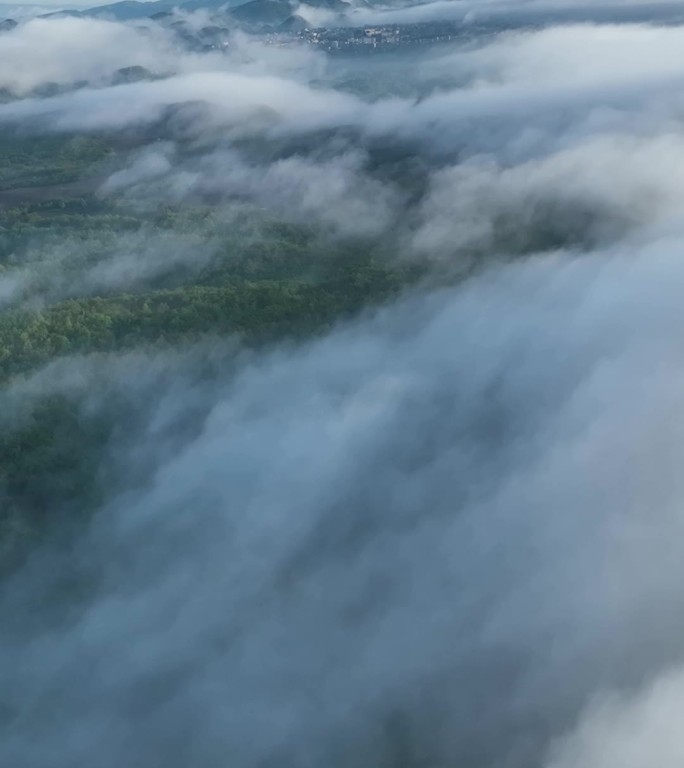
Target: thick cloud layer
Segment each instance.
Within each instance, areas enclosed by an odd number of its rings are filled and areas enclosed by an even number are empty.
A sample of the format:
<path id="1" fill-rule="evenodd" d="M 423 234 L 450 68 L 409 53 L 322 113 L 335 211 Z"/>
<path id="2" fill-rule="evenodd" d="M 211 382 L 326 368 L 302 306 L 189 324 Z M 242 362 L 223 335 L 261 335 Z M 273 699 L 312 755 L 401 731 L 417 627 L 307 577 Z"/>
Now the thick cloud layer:
<path id="1" fill-rule="evenodd" d="M 632 686 L 681 659 L 680 461 L 683 354 L 680 336 L 679 260 L 676 245 L 666 243 L 639 251 L 616 250 L 581 259 L 551 256 L 482 277 L 467 288 L 409 302 L 303 349 L 275 352 L 246 365 L 217 395 L 199 436 L 157 467 L 146 488 L 113 498 L 76 553 L 82 566 L 98 573 L 96 593 L 84 613 L 27 641 L 20 629 L 31 581 L 13 584 L 3 615 L 15 617 L 3 645 L 6 707 L 18 719 L 0 749 L 8 765 L 41 765 L 57 753 L 63 766 L 95 761 L 100 766 L 161 760 L 168 765 L 221 765 L 227 754 L 243 765 L 377 762 L 403 738 L 419 758 L 517 765 L 542 760 L 546 737 L 561 733 L 585 702 L 612 686 Z M 137 443 L 130 459 L 156 452 L 156 424 L 194 398 L 175 386 L 149 415 L 146 437 Z"/>
<path id="2" fill-rule="evenodd" d="M 0 62 L 29 61 L 3 84 L 22 94 L 48 81 L 88 80 L 90 86 L 48 99 L 27 98 L 0 106 L 0 121 L 36 131 L 148 129 L 191 101 L 181 137 L 171 129 L 134 149 L 98 180 L 98 195 L 137 206 L 216 195 L 215 218 L 239 228 L 241 211 L 259 209 L 335 238 L 361 237 L 427 269 L 426 282 L 392 304 L 311 340 L 246 352 L 233 340 L 216 340 L 199 349 L 62 360 L 3 389 L 4 410 L 19 419 L 36 397 L 68 392 L 87 413 L 122 399 L 136 407 L 108 444 L 107 491 L 90 525 L 64 548 L 48 544 L 4 584 L 0 599 L 0 764 L 14 768 L 278 766 L 496 766 L 500 768 L 647 768 L 678 763 L 684 753 L 677 717 L 684 697 L 684 598 L 682 594 L 684 347 L 681 334 L 684 233 L 679 216 L 684 200 L 684 28 L 653 25 L 574 25 L 505 33 L 422 54 L 410 84 L 420 99 L 338 87 L 344 67 L 305 50 L 275 48 L 237 36 L 225 53 L 180 53 L 171 37 L 105 21 L 34 21 L 0 38 Z M 131 287 L 180 264 L 199 265 L 212 258 L 211 240 L 175 239 L 143 228 L 102 251 L 69 286 L 58 274 L 77 246 L 67 243 L 2 276 L 0 295 L 8 303 Z M 110 71 L 135 63 L 165 77 L 155 81 L 109 86 Z M 429 288 L 446 275 L 451 284 L 474 259 L 480 272 L 456 287 Z"/>
<path id="3" fill-rule="evenodd" d="M 681 119 L 682 27 L 611 26 L 566 26 L 504 35 L 476 45 L 424 56 L 415 86 L 427 91 L 423 99 L 365 98 L 332 87 L 338 79 L 333 61 L 325 72 L 320 57 L 298 50 L 273 49 L 238 38 L 230 54 L 182 55 L 174 62 L 178 74 L 158 81 L 79 91 L 49 99 L 19 101 L 0 108 L 0 117 L 11 122 L 39 119 L 60 130 L 108 130 L 155 125 L 185 102 L 204 102 L 204 107 L 183 117 L 191 138 L 207 145 L 202 160 L 186 161 L 176 155 L 173 144 L 142 151 L 105 183 L 101 192 L 109 194 L 152 184 L 154 191 L 176 197 L 210 191 L 244 196 L 290 217 L 314 220 L 341 232 L 402 234 L 395 247 L 440 257 L 490 249 L 533 250 L 560 244 L 586 245 L 617 237 L 639 226 L 674 223 L 681 194 L 677 180 Z M 428 164 L 427 195 L 414 215 L 405 216 L 406 190 L 371 172 L 368 142 L 402 142 Z M 223 143 L 256 136 L 268 141 L 300 141 L 291 153 L 265 165 L 245 158 L 231 146 L 213 149 L 218 136 Z M 98 30 L 141 36 L 139 32 L 112 23 L 65 19 L 60 24 L 95 25 Z M 168 67 L 169 40 L 163 57 L 144 38 L 142 44 L 154 72 Z M 328 149 L 321 154 L 318 131 L 327 132 Z M 354 132 L 353 142 L 334 138 L 342 130 Z M 94 54 L 94 72 L 100 72 L 101 58 Z"/>
<path id="4" fill-rule="evenodd" d="M 682 20 L 681 6 L 677 3 L 658 0 L 606 0 L 589 4 L 584 0 L 433 0 L 415 4 L 408 3 L 384 4 L 357 7 L 348 15 L 351 21 L 360 24 L 400 23 L 405 24 L 436 22 L 447 20 L 461 22 L 465 24 L 493 23 L 505 28 L 509 25 L 518 26 L 533 24 L 558 24 L 572 22 L 645 22 L 658 21 L 665 23 Z"/>
<path id="5" fill-rule="evenodd" d="M 183 49 L 169 31 L 152 23 L 141 23 L 134 26 L 116 22 L 89 18 L 59 17 L 53 19 L 35 18 L 0 36 L 0 87 L 21 96 L 27 95 L 38 86 L 47 83 L 62 85 L 87 84 L 96 86 L 108 84 L 119 68 L 144 67 L 153 75 L 160 76 L 241 68 L 256 73 L 276 66 L 282 74 L 291 74 L 293 67 L 305 60 L 309 72 L 314 72 L 315 57 L 295 49 L 284 55 L 277 50 L 243 38 L 238 33 L 232 41 L 239 49 L 224 56 L 217 51 L 200 55 Z M 210 21 L 210 17 L 203 14 L 188 22 L 199 26 Z"/>
<path id="6" fill-rule="evenodd" d="M 424 141 L 432 151 L 506 153 L 506 157 L 541 153 L 562 143 L 581 141 L 596 133 L 657 132 L 678 123 L 681 109 L 682 28 L 635 26 L 574 26 L 486 38 L 483 45 L 427 59 L 424 65 L 431 79 L 423 86 L 432 89 L 418 100 L 400 98 L 367 100 L 325 86 L 326 76 L 319 57 L 299 49 L 262 46 L 237 37 L 230 54 L 179 55 L 170 70 L 171 42 L 150 47 L 148 36 L 117 24 L 88 20 L 65 19 L 51 22 L 36 21 L 0 38 L 0 52 L 10 59 L 26 37 L 60 24 L 77 39 L 90 39 L 92 24 L 96 35 L 132 36 L 146 56 L 138 61 L 134 45 L 128 63 L 144 63 L 153 72 L 178 74 L 157 81 L 120 85 L 110 89 L 84 89 L 51 99 L 28 100 L 0 106 L 0 120 L 9 124 L 25 120 L 42 120 L 58 130 L 116 129 L 157 122 L 167 109 L 189 101 L 206 103 L 208 125 L 241 134 L 291 135 L 307 131 L 352 126 L 372 136 L 391 136 Z M 88 43 L 78 64 L 83 79 L 91 83 L 125 60 L 112 61 L 107 44 L 101 51 Z M 47 47 L 46 68 L 23 66 L 20 76 L 34 86 L 47 80 L 59 81 L 70 60 Z M 57 47 L 65 32 L 60 26 L 51 38 Z M 63 62 L 50 69 L 49 61 Z M 415 77 L 425 82 L 425 71 Z"/>

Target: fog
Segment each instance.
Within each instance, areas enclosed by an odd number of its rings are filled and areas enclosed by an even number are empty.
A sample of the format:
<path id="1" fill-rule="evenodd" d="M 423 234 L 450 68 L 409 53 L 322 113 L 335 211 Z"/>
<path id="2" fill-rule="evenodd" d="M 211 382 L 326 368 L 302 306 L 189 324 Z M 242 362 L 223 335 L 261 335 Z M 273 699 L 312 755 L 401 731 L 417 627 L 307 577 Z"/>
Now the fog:
<path id="1" fill-rule="evenodd" d="M 85 88 L 50 99 L 29 99 L 0 106 L 0 122 L 41 121 L 58 130 L 108 130 L 158 122 L 168 109 L 189 100 L 206 104 L 208 128 L 230 130 L 232 136 L 263 134 L 270 137 L 349 126 L 371 136 L 392 136 L 423 141 L 432 152 L 538 153 L 546 147 L 604 132 L 660 132 L 681 120 L 682 27 L 662 28 L 641 25 L 613 26 L 571 26 L 532 32 L 506 34 L 470 49 L 430 56 L 425 63 L 430 79 L 421 98 L 365 98 L 326 86 L 326 78 L 334 79 L 334 62 L 325 69 L 320 57 L 297 48 L 272 48 L 264 55 L 265 47 L 239 37 L 229 55 L 173 55 L 173 43 L 159 32 L 159 50 L 150 45 L 149 35 L 110 22 L 64 19 L 48 22 L 34 21 L 0 38 L 0 55 L 13 56 L 32 25 L 58 25 L 54 41 L 87 38 L 82 62 L 71 44 L 67 58 L 50 56 L 20 70 L 26 83 L 76 79 L 75 70 L 67 77 L 60 74 L 73 56 L 85 82 L 96 82 L 125 61 L 117 48 L 115 62 L 98 41 L 133 35 L 145 57 L 139 59 L 135 46 L 126 54 L 130 63 L 144 65 L 154 72 L 174 75 L 156 81 L 119 85 L 112 88 Z M 12 81 L 20 77 L 6 68 Z M 420 83 L 427 75 L 415 74 Z"/>
<path id="2" fill-rule="evenodd" d="M 604 2 L 588 3 L 584 0 L 433 0 L 421 3 L 383 3 L 357 7 L 349 13 L 350 21 L 362 24 L 401 23 L 420 23 L 447 20 L 461 21 L 467 24 L 493 22 L 502 26 L 533 24 L 556 24 L 574 22 L 681 22 L 681 5 L 660 0 L 608 0 Z"/>
<path id="3" fill-rule="evenodd" d="M 166 29 L 86 19 L 35 20 L 0 36 L 0 85 L 14 94 L 0 109 L 2 128 L 48 138 L 69 131 L 121 140 L 91 176 L 93 197 L 127 213 L 211 201 L 211 214 L 183 234 L 149 223 L 120 236 L 33 233 L 0 273 L 0 303 L 24 311 L 77 297 L 136 291 L 172 274 L 195 275 L 218 259 L 226 236 L 235 252 L 262 238 L 271 219 L 306 228 L 322 254 L 348 244 L 421 269 L 421 278 L 387 301 L 300 338 L 249 345 L 238 333 L 175 345 L 62 357 L 2 383 L 3 429 L 28 419 L 40 400 L 58 395 L 75 403 L 82 420 L 103 412 L 116 418 L 97 471 L 101 492 L 87 521 L 54 506 L 63 533 L 43 541 L 0 584 L 0 764 L 13 768 L 292 767 L 650 768 L 677 764 L 684 755 L 678 717 L 684 698 L 684 561 L 681 556 L 684 488 L 684 340 L 681 333 L 684 236 L 684 26 L 660 26 L 660 4 L 649 20 L 575 23 L 580 3 L 465 3 L 357 10 L 365 18 L 423 19 L 439 7 L 567 13 L 571 22 L 474 38 L 414 53 L 395 64 L 407 92 L 388 93 L 383 86 L 394 65 L 370 58 L 354 63 L 296 46 L 279 48 L 237 32 L 224 51 L 188 52 Z M 155 76 L 137 83 L 111 84 L 117 68 L 145 66 Z M 66 92 L 40 99 L 34 88 L 60 82 Z M 591 7 L 642 11 L 651 4 L 614 3 Z M 363 71 L 371 85 L 358 89 L 349 75 Z"/>
<path id="4" fill-rule="evenodd" d="M 161 455 L 144 488 L 113 495 L 74 554 L 71 567 L 98 574 L 93 602 L 75 616 L 26 640 L 24 611 L 38 598 L 26 595 L 40 578 L 41 560 L 9 586 L 4 611 L 10 631 L 3 642 L 5 696 L 19 717 L 2 746 L 3 759 L 14 765 L 40 765 L 58 753 L 64 765 L 92 761 L 102 766 L 161 760 L 170 765 L 222 765 L 227 753 L 243 765 L 270 760 L 296 765 L 327 759 L 355 765 L 385 759 L 387 722 L 398 712 L 416 761 L 542 764 L 546 739 L 561 733 L 581 707 L 606 689 L 635 685 L 681 659 L 679 458 L 682 363 L 677 247 L 667 243 L 641 250 L 598 253 L 592 257 L 550 256 L 485 276 L 466 288 L 408 302 L 304 348 L 280 350 L 246 363 L 215 392 L 199 435 L 168 454 L 159 426 L 192 403 L 196 394 L 171 377 L 162 385 L 124 462 Z"/>

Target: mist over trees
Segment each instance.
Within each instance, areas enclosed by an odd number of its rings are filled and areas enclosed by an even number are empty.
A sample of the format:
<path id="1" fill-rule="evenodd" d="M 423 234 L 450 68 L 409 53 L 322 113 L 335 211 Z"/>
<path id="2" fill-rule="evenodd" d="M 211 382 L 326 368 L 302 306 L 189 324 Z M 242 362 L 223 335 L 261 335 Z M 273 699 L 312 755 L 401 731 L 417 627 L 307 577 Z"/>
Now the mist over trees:
<path id="1" fill-rule="evenodd" d="M 680 334 L 684 189 L 684 29 L 678 5 L 650 2 L 434 2 L 419 4 L 320 3 L 227 9 L 208 3 L 164 3 L 27 15 L 0 25 L 0 765 L 10 768 L 225 768 L 368 768 L 650 768 L 678 764 L 684 756 L 678 716 L 683 700 L 682 498 L 684 351 Z M 430 41 L 440 19 L 451 32 Z"/>

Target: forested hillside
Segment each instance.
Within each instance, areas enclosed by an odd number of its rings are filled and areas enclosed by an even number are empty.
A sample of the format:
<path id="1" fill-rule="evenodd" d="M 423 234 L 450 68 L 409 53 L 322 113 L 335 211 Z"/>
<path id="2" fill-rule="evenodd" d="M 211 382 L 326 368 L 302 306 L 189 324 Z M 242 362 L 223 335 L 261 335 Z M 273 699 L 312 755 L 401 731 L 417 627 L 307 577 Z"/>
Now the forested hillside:
<path id="1" fill-rule="evenodd" d="M 5 134 L 0 147 L 0 276 L 6 291 L 0 298 L 6 307 L 0 316 L 0 383 L 6 388 L 44 366 L 64 358 L 142 350 L 151 355 L 203 343 L 216 345 L 235 336 L 241 345 L 267 345 L 287 338 L 302 339 L 391 298 L 421 277 L 417 266 L 389 261 L 381 245 L 363 238 L 330 238 L 312 226 L 291 223 L 245 204 L 238 218 L 222 219 L 220 206 L 204 203 L 173 205 L 163 202 L 144 206 L 97 193 L 105 173 L 125 161 L 127 150 L 106 137 L 63 135 L 23 137 Z M 21 419 L 6 418 L 0 442 L 0 482 L 4 495 L 0 535 L 7 562 L 13 562 L 49 528 L 51 510 L 63 508 L 80 519 L 98 498 L 94 490 L 107 442 L 123 413 L 82 413 L 68 397 L 51 395 L 36 399 Z M 128 273 L 113 260 L 121 259 L 121 239 L 129 237 Z M 165 261 L 165 248 L 179 250 L 177 263 Z M 157 266 L 146 271 L 151 249 L 158 251 Z M 99 280 L 84 280 L 89 271 L 102 271 Z"/>

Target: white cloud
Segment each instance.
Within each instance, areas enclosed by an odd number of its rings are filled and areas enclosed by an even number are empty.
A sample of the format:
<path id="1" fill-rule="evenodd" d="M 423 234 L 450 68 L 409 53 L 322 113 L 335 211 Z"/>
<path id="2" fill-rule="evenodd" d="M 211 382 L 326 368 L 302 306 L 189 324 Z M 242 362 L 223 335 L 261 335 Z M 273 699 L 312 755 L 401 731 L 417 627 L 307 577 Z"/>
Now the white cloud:
<path id="1" fill-rule="evenodd" d="M 127 396 L 137 408 L 108 448 L 124 479 L 111 490 L 67 561 L 50 561 L 50 574 L 83 567 L 92 591 L 67 621 L 36 629 L 36 602 L 43 593 L 41 552 L 0 598 L 11 631 L 0 636 L 0 716 L 14 719 L 0 746 L 0 762 L 14 768 L 151 766 L 361 766 L 403 764 L 570 768 L 648 768 L 679 763 L 684 755 L 676 717 L 682 705 L 684 429 L 683 303 L 684 32 L 681 28 L 573 26 L 502 36 L 469 49 L 426 58 L 435 89 L 419 98 L 362 98 L 331 87 L 322 58 L 300 51 L 268 51 L 244 39 L 230 55 L 178 56 L 165 40 L 144 49 L 133 31 L 114 24 L 47 26 L 42 23 L 20 31 L 4 54 L 12 61 L 29 39 L 44 40 L 44 52 L 21 75 L 26 90 L 43 78 L 71 78 L 79 68 L 97 77 L 120 62 L 115 40 L 155 66 L 167 61 L 177 74 L 166 79 L 3 105 L 0 120 L 42 119 L 49 128 L 96 129 L 149 124 L 180 103 L 203 101 L 209 108 L 196 113 L 198 136 L 221 141 L 187 159 L 170 144 L 145 150 L 108 179 L 102 193 L 151 194 L 152 200 L 212 188 L 343 235 L 361 232 L 441 263 L 464 254 L 525 256 L 482 272 L 460 286 L 411 296 L 312 340 L 222 358 L 221 374 L 198 381 L 198 353 L 62 361 L 5 391 L 8 412 L 22 397 L 67 389 L 90 408 Z M 83 286 L 123 286 L 186 260 L 183 244 L 142 232 L 82 274 Z M 396 173 L 371 168 L 374 145 L 390 151 L 399 138 L 422 163 L 410 210 Z M 278 155 L 278 141 L 306 137 L 323 128 L 346 138 L 322 142 Z M 252 159 L 233 144 L 237 137 L 263 140 L 272 153 Z M 55 30 L 63 29 L 74 50 L 61 62 Z M 0 291 L 14 296 L 16 278 L 10 274 Z M 82 40 L 93 29 L 104 50 Z"/>

